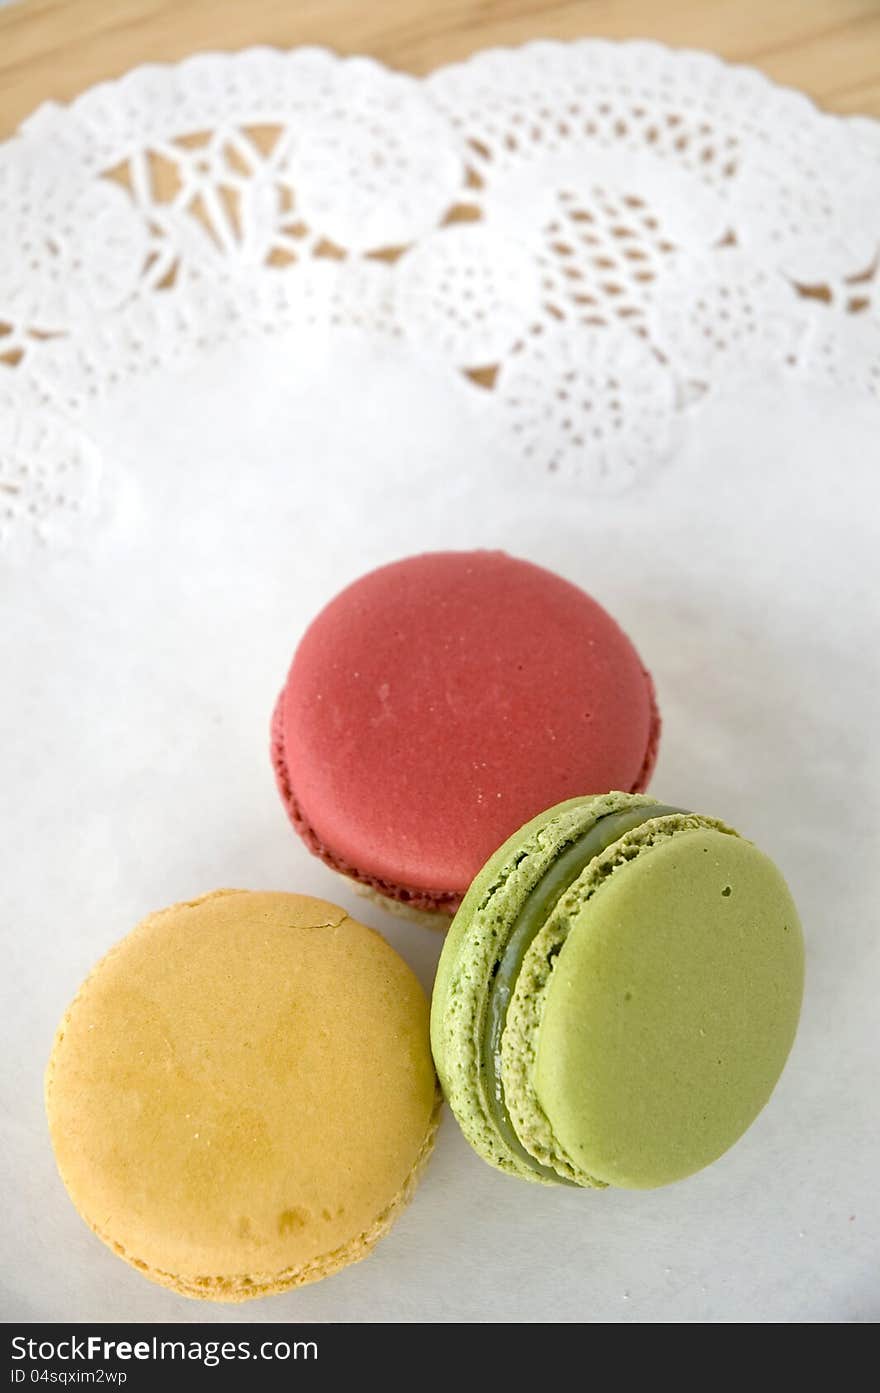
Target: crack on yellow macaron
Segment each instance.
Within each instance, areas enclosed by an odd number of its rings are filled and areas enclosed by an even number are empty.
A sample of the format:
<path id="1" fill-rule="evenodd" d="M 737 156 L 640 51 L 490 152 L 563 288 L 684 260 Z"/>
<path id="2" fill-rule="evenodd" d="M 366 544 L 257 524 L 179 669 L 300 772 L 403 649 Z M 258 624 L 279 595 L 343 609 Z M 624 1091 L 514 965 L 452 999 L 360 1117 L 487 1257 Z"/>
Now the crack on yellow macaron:
<path id="1" fill-rule="evenodd" d="M 56 1031 L 51 1052 L 44 1076 L 44 1101 L 47 1106 L 54 1074 L 54 1066 L 59 1046 L 63 1040 L 67 1024 L 72 1014 L 94 979 L 124 946 L 125 938 L 116 943 L 97 961 L 81 984 Z M 185 900 L 146 915 L 138 927 L 141 928 L 168 915 L 176 914 L 179 910 L 195 909 L 213 900 L 238 895 L 248 896 L 251 892 L 237 888 L 220 888 L 189 900 Z M 340 909 L 339 918 L 311 926 L 317 929 L 338 928 L 351 917 L 347 911 Z"/>

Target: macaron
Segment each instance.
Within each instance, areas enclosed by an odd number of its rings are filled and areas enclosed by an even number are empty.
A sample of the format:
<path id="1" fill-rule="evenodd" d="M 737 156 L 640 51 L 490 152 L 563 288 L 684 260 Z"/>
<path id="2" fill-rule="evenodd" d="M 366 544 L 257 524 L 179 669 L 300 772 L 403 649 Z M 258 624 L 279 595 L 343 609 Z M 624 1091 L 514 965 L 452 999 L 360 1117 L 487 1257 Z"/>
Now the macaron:
<path id="1" fill-rule="evenodd" d="M 465 897 L 443 946 L 432 1000 L 431 1041 L 443 1090 L 470 1144 L 485 1160 L 513 1176 L 540 1183 L 641 1189 L 663 1185 L 693 1174 L 722 1155 L 747 1129 L 771 1096 L 795 1037 L 803 991 L 804 949 L 798 913 L 780 872 L 762 852 L 722 822 L 638 796 L 618 792 L 568 800 L 532 819 L 491 856 Z"/>
<path id="2" fill-rule="evenodd" d="M 272 725 L 272 756 L 278 787 L 290 819 L 310 850 L 332 867 L 394 906 L 446 917 L 454 913 L 473 877 L 500 843 L 541 809 L 586 790 L 645 790 L 656 759 L 660 725 L 652 681 L 630 640 L 606 611 L 579 587 L 543 568 L 496 550 L 428 553 L 385 565 L 354 582 L 327 605 L 303 635 L 275 709 Z"/>
<path id="3" fill-rule="evenodd" d="M 428 1039 L 428 1006 L 424 991 L 408 967 L 381 937 L 328 902 L 295 895 L 223 890 L 150 916 L 106 955 L 86 980 L 58 1029 L 46 1076 L 46 1104 L 52 1144 L 63 1183 L 82 1218 L 111 1249 L 145 1276 L 185 1296 L 234 1303 L 318 1280 L 366 1256 L 409 1199 L 433 1144 L 438 1098 Z"/>

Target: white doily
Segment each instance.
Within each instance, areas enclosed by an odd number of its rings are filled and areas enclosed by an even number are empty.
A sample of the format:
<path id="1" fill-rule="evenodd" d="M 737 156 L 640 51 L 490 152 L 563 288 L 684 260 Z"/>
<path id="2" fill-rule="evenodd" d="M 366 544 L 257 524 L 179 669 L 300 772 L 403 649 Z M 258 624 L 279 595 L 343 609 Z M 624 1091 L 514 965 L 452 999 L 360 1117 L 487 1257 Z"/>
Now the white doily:
<path id="1" fill-rule="evenodd" d="M 2 849 L 0 1123 L 2 1314 L 11 1321 L 850 1321 L 876 1318 L 880 1153 L 876 1113 L 880 975 L 876 833 L 880 820 L 878 533 L 880 513 L 880 124 L 821 116 L 804 98 L 711 58 L 647 45 L 587 42 L 485 54 L 419 81 L 316 50 L 199 57 L 174 68 L 144 68 L 65 107 L 44 106 L 0 152 L 0 845 Z M 655 679 L 664 727 L 652 790 L 663 802 L 722 817 L 777 860 L 802 911 L 808 950 L 807 992 L 798 1042 L 771 1104 L 729 1155 L 691 1180 L 653 1193 L 522 1189 L 473 1157 L 448 1116 L 415 1201 L 369 1260 L 304 1290 L 235 1308 L 188 1304 L 123 1265 L 87 1231 L 62 1192 L 46 1134 L 41 1081 L 55 1026 L 89 967 L 148 912 L 225 885 L 292 890 L 333 900 L 386 935 L 431 989 L 441 937 L 385 914 L 309 855 L 290 828 L 274 786 L 268 751 L 270 714 L 297 640 L 317 611 L 359 573 L 408 553 L 496 546 L 554 569 L 595 595 L 630 633 Z"/>
<path id="2" fill-rule="evenodd" d="M 419 80 L 316 49 L 199 56 L 172 68 L 147 67 L 87 92 L 70 106 L 45 105 L 0 150 L 0 542 L 11 548 L 83 536 L 83 520 L 112 511 L 116 462 L 94 406 L 126 382 L 167 367 L 179 370 L 226 341 L 291 330 L 301 340 L 354 330 L 376 339 L 398 338 L 473 397 L 482 428 L 520 481 L 550 473 L 593 493 L 619 491 L 668 460 L 689 414 L 710 393 L 769 378 L 829 384 L 880 401 L 880 125 L 822 115 L 802 96 L 701 53 L 672 52 L 653 44 L 588 41 L 485 53 Z"/>

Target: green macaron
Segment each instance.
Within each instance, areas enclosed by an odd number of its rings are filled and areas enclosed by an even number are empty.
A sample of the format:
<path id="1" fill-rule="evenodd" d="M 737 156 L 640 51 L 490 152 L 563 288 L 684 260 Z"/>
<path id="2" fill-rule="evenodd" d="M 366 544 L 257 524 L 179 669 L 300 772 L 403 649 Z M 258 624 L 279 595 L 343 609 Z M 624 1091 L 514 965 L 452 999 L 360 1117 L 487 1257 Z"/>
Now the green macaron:
<path id="1" fill-rule="evenodd" d="M 474 880 L 450 928 L 438 968 L 432 1004 L 432 1047 L 443 1090 L 469 1142 L 484 1159 L 510 1174 L 542 1183 L 650 1188 L 686 1177 L 717 1159 L 743 1134 L 769 1099 L 794 1041 L 803 990 L 803 939 L 797 911 L 780 872 L 760 850 L 722 823 L 639 795 L 614 793 L 565 801 L 526 824 L 495 853 Z"/>

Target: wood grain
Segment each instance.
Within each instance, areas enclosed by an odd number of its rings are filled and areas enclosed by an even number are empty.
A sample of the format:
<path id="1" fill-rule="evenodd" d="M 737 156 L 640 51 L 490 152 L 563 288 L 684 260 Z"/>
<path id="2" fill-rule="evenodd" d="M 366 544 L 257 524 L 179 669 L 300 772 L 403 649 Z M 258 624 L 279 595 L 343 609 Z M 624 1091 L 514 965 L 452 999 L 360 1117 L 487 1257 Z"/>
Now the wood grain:
<path id="1" fill-rule="evenodd" d="M 710 49 L 733 61 L 753 64 L 783 84 L 798 87 L 830 110 L 880 115 L 880 0 L 652 0 L 380 0 L 90 0 L 25 0 L 0 10 L 0 137 L 11 134 L 19 122 L 45 99 L 67 100 L 90 85 L 148 61 L 174 61 L 200 49 L 235 49 L 258 43 L 287 47 L 314 42 L 342 51 L 372 54 L 389 65 L 421 73 L 487 46 L 518 44 L 535 37 L 650 37 L 672 45 Z"/>

